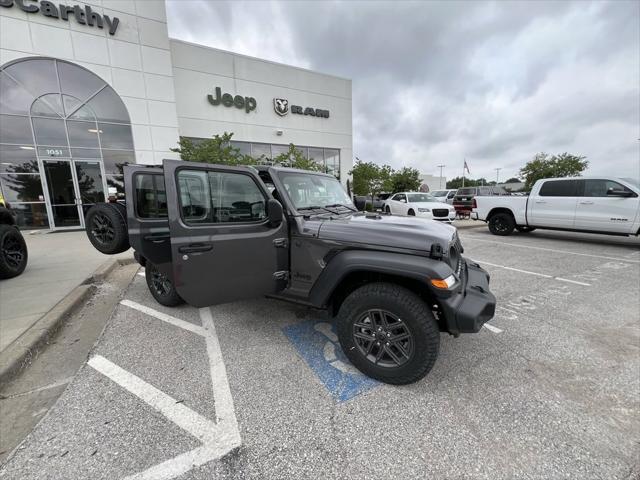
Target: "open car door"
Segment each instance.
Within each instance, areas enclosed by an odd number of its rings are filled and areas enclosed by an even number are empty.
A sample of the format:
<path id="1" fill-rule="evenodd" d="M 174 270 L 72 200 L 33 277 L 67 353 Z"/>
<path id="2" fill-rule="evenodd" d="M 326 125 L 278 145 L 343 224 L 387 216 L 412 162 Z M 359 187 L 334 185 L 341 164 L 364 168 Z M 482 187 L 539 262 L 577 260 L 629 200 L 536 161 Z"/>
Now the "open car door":
<path id="1" fill-rule="evenodd" d="M 272 198 L 255 170 L 249 167 L 230 167 L 173 160 L 164 160 L 164 173 L 167 197 L 174 286 L 180 296 L 191 305 L 201 307 L 276 293 L 286 286 L 288 277 L 288 228 L 280 204 Z"/>

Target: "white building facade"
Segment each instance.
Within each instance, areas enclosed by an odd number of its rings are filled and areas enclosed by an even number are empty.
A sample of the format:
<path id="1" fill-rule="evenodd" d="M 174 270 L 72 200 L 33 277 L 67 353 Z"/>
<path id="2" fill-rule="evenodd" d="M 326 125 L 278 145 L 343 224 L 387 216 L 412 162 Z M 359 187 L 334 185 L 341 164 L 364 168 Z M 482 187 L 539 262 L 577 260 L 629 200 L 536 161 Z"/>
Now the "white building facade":
<path id="1" fill-rule="evenodd" d="M 160 164 L 164 158 L 179 158 L 170 150 L 176 147 L 179 137 L 206 138 L 226 132 L 233 133 L 232 144 L 244 153 L 267 160 L 286 151 L 292 142 L 302 153 L 345 181 L 352 164 L 352 121 L 351 80 L 345 79 L 171 39 L 168 35 L 166 11 L 163 0 L 93 0 L 75 4 L 32 0 L 0 0 L 0 194 L 18 215 L 19 224 L 27 228 L 83 228 L 83 214 L 94 202 L 103 201 L 110 186 L 122 190 L 121 168 L 125 163 Z"/>

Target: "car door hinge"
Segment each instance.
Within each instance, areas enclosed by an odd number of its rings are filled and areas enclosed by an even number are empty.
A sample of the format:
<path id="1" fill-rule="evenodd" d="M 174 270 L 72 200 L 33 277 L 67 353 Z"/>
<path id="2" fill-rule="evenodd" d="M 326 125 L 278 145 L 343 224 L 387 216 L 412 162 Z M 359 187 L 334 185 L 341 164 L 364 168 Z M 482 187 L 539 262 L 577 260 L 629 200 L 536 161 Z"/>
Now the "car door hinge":
<path id="1" fill-rule="evenodd" d="M 276 248 L 287 248 L 288 246 L 288 242 L 286 238 L 277 238 L 273 240 L 273 243 Z"/>
<path id="2" fill-rule="evenodd" d="M 273 278 L 278 281 L 287 280 L 289 279 L 289 272 L 287 271 L 278 271 L 273 274 Z"/>

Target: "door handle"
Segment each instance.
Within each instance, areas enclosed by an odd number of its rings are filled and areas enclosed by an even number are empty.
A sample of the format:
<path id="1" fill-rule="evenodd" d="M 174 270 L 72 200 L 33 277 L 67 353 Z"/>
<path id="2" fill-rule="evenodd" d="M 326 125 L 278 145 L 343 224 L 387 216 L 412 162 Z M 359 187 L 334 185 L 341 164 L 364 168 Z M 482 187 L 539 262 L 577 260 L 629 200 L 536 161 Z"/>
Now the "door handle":
<path id="1" fill-rule="evenodd" d="M 143 237 L 145 241 L 150 241 L 153 243 L 163 243 L 167 240 L 170 239 L 170 234 L 166 233 L 162 233 L 164 234 L 153 234 L 147 235 Z"/>
<path id="2" fill-rule="evenodd" d="M 191 244 L 187 246 L 179 247 L 178 250 L 181 253 L 192 253 L 205 252 L 209 251 L 213 249 L 213 244 L 205 244 L 201 243 L 199 244 Z"/>
<path id="3" fill-rule="evenodd" d="M 581 203 L 579 204 L 587 205 L 591 205 L 595 202 L 591 201 L 582 201 L 578 203 Z"/>
<path id="4" fill-rule="evenodd" d="M 547 203 L 546 201 L 542 200 L 536 200 L 535 203 L 542 204 Z"/>

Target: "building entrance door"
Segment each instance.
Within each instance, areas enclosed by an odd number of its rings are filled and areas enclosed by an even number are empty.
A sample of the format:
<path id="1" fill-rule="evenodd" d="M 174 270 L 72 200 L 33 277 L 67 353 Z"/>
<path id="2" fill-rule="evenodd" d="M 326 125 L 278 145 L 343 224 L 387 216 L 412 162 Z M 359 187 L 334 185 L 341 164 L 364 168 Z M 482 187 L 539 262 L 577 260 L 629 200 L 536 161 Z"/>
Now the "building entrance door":
<path id="1" fill-rule="evenodd" d="M 52 228 L 84 228 L 84 217 L 88 209 L 95 203 L 105 201 L 105 193 L 102 170 L 102 166 L 98 160 L 78 160 L 62 159 L 50 160 L 46 159 L 43 163 L 46 179 L 46 183 L 52 214 Z"/>

